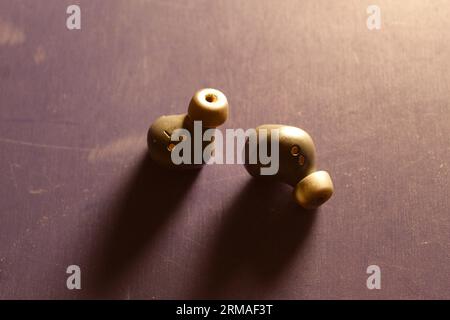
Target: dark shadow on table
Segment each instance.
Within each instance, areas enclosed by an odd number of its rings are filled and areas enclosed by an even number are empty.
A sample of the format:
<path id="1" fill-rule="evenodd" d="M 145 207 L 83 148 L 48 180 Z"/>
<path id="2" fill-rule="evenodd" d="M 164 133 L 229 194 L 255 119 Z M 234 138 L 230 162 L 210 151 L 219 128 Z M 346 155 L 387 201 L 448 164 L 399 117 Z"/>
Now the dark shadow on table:
<path id="1" fill-rule="evenodd" d="M 193 284 L 191 299 L 261 299 L 270 291 L 289 264 L 299 253 L 305 243 L 317 213 L 313 210 L 306 210 L 297 205 L 292 196 L 292 188 L 285 185 L 255 179 L 251 179 L 239 193 L 229 209 L 224 211 L 224 219 L 212 245 L 209 256 L 205 258 L 205 268 L 199 271 L 200 283 Z"/>
<path id="2" fill-rule="evenodd" d="M 123 188 L 118 190 L 119 198 L 108 210 L 108 215 L 112 218 L 105 222 L 101 229 L 106 231 L 106 235 L 100 234 L 100 242 L 90 259 L 89 264 L 95 267 L 95 272 L 89 276 L 89 285 L 85 287 L 88 298 L 115 298 L 120 292 L 121 282 L 126 281 L 126 276 L 142 255 L 150 249 L 152 242 L 164 226 L 178 209 L 188 191 L 198 176 L 200 170 L 175 171 L 166 169 L 154 164 L 147 154 L 137 166 L 128 184 Z"/>

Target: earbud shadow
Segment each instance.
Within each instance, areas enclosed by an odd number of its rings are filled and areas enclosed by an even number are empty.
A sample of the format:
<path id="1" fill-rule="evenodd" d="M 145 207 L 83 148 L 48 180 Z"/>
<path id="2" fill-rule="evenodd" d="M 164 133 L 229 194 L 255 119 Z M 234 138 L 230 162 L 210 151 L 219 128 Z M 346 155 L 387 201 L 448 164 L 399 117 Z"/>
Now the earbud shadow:
<path id="1" fill-rule="evenodd" d="M 102 230 L 109 230 L 102 239 L 91 258 L 91 263 L 96 269 L 89 282 L 88 292 L 96 298 L 109 298 L 116 293 L 117 289 L 130 270 L 138 261 L 144 252 L 148 252 L 154 240 L 179 207 L 188 191 L 198 176 L 200 170 L 187 170 L 182 173 L 160 167 L 151 160 L 146 154 L 137 167 L 128 184 L 119 190 L 117 194 L 122 195 L 109 211 L 108 216 L 112 217 L 102 226 Z"/>
<path id="2" fill-rule="evenodd" d="M 229 209 L 224 212 L 224 220 L 211 249 L 207 264 L 201 274 L 204 280 L 193 289 L 192 299 L 262 299 L 265 295 L 277 281 L 289 264 L 300 252 L 305 243 L 316 216 L 315 210 L 306 210 L 297 205 L 291 196 L 292 188 L 278 183 L 268 183 L 255 178 L 250 180 L 237 197 Z"/>

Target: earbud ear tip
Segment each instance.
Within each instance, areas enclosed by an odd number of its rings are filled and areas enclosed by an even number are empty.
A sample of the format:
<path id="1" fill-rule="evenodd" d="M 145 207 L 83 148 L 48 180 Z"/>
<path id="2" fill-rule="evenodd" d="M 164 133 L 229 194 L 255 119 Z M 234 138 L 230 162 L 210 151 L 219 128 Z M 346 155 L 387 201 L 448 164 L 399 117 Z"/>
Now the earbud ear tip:
<path id="1" fill-rule="evenodd" d="M 325 171 L 317 171 L 310 174 L 301 180 L 296 186 L 294 190 L 294 195 L 297 202 L 303 207 L 307 209 L 313 209 L 318 207 L 324 203 L 332 196 L 334 189 L 332 181 L 330 175 Z"/>
<path id="2" fill-rule="evenodd" d="M 188 109 L 188 115 L 191 120 L 196 121 L 202 121 L 203 127 L 212 128 L 218 127 L 226 121 L 228 116 L 228 110 L 229 108 L 227 98 L 221 91 L 215 89 L 208 88 L 199 90 L 195 93 L 190 102 Z"/>

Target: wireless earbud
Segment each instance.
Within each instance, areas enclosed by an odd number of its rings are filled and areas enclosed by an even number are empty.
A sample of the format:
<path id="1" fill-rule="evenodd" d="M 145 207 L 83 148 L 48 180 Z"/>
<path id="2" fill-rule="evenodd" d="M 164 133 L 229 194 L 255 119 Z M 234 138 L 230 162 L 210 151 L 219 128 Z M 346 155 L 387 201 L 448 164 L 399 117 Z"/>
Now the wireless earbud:
<path id="1" fill-rule="evenodd" d="M 296 127 L 281 125 L 263 125 L 256 128 L 256 138 L 253 143 L 249 143 L 250 139 L 247 139 L 245 149 L 245 167 L 252 176 L 268 179 L 272 179 L 280 180 L 294 187 L 294 196 L 297 202 L 303 207 L 309 209 L 317 208 L 324 203 L 332 196 L 334 188 L 330 175 L 325 171 L 316 171 L 315 160 L 315 147 L 312 138 L 304 131 Z M 271 161 L 278 161 L 277 166 L 278 171 L 274 174 L 270 175 L 265 175 L 263 170 L 268 168 L 269 164 L 262 157 L 261 149 L 271 153 Z M 278 151 L 278 156 L 273 155 Z M 278 144 L 274 141 L 278 139 Z M 275 165 L 271 162 L 270 166 Z M 252 162 L 251 159 L 257 160 Z"/>
<path id="2" fill-rule="evenodd" d="M 189 104 L 187 114 L 162 116 L 153 123 L 148 131 L 147 140 L 150 156 L 157 163 L 170 168 L 199 168 L 206 162 L 202 159 L 198 160 L 195 154 L 195 139 L 201 141 L 199 146 L 202 152 L 210 143 L 213 143 L 213 136 L 210 141 L 206 141 L 201 140 L 206 129 L 216 128 L 225 122 L 228 116 L 228 102 L 226 96 L 220 91 L 215 89 L 207 88 L 196 91 Z M 186 163 L 175 164 L 171 156 L 172 151 L 176 148 L 177 144 L 182 142 L 188 138 L 190 155 L 187 157 L 191 160 Z"/>

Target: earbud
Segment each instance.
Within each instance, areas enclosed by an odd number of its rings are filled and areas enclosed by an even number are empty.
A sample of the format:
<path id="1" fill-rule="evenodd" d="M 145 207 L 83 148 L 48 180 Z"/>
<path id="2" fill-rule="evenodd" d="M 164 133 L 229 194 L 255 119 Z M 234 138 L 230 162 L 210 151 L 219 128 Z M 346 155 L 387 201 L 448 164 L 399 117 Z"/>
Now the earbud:
<path id="1" fill-rule="evenodd" d="M 228 102 L 226 96 L 219 90 L 209 88 L 205 88 L 196 92 L 189 103 L 187 114 L 183 114 L 163 116 L 155 120 L 148 131 L 147 142 L 151 159 L 161 165 L 171 168 L 200 168 L 204 163 L 203 158 L 199 164 L 194 158 L 194 139 L 202 139 L 205 130 L 215 128 L 219 126 L 225 122 L 228 116 Z M 191 157 L 189 164 L 183 163 L 178 165 L 173 162 L 171 154 L 176 145 L 188 137 L 176 134 L 176 129 L 185 129 L 189 133 Z M 201 144 L 202 152 L 214 140 L 211 137 L 211 142 L 202 140 Z M 195 130 L 194 122 L 201 121 L 201 126 L 199 131 Z M 171 137 L 175 132 L 177 139 Z"/>
<path id="2" fill-rule="evenodd" d="M 316 171 L 315 160 L 315 147 L 312 138 L 304 131 L 296 127 L 281 125 L 263 125 L 256 128 L 256 136 L 255 143 L 250 143 L 250 139 L 247 139 L 245 149 L 245 167 L 252 176 L 280 180 L 294 187 L 294 198 L 301 206 L 307 209 L 317 208 L 324 203 L 332 196 L 334 188 L 330 175 L 325 171 Z M 261 169 L 269 167 L 261 159 L 261 143 L 267 143 L 266 147 L 269 153 L 278 152 L 278 158 L 271 154 L 272 161 L 278 160 L 278 171 L 272 175 L 264 175 Z M 278 140 L 278 148 L 274 148 L 274 143 L 277 136 Z M 252 158 L 257 160 L 252 163 L 250 161 Z"/>

